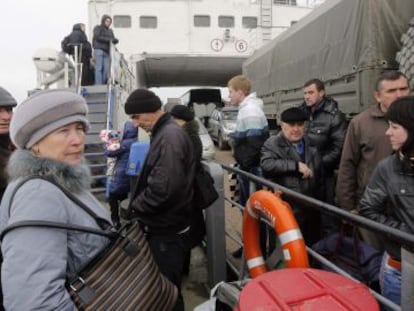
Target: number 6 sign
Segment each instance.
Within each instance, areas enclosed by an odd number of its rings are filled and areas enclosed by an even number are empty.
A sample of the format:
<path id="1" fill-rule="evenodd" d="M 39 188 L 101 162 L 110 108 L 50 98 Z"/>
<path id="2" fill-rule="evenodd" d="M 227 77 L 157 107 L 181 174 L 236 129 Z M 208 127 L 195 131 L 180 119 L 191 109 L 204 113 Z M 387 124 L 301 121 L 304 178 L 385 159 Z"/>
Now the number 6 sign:
<path id="1" fill-rule="evenodd" d="M 244 40 L 237 40 L 235 43 L 235 47 L 236 51 L 240 52 L 241 53 L 246 51 L 248 46 L 246 41 Z"/>

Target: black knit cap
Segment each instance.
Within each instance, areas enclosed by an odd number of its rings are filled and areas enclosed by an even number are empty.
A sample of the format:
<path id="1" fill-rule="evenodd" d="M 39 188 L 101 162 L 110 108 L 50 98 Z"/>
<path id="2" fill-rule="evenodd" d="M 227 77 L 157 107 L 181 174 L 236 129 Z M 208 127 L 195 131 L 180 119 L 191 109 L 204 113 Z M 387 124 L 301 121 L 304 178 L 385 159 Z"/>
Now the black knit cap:
<path id="1" fill-rule="evenodd" d="M 175 118 L 183 120 L 187 122 L 193 120 L 194 118 L 194 114 L 187 106 L 181 105 L 175 105 L 172 109 L 170 113 Z"/>
<path id="2" fill-rule="evenodd" d="M 13 96 L 6 90 L 2 87 L 0 87 L 0 107 L 14 107 L 18 104 L 17 103 Z"/>
<path id="3" fill-rule="evenodd" d="M 303 122 L 307 120 L 308 118 L 308 116 L 306 112 L 296 107 L 291 107 L 293 108 L 289 108 L 283 111 L 281 115 L 281 121 L 288 123 Z"/>
<path id="4" fill-rule="evenodd" d="M 402 152 L 410 151 L 414 151 L 414 96 L 407 96 L 399 98 L 392 103 L 388 109 L 386 116 L 387 119 L 392 122 L 400 125 L 407 130 L 408 134 L 407 140 L 402 147 Z"/>
<path id="5" fill-rule="evenodd" d="M 151 91 L 146 89 L 141 88 L 133 91 L 129 96 L 126 101 L 125 106 L 125 113 L 129 115 L 136 114 L 146 113 L 150 113 L 155 112 L 161 108 L 162 104 L 160 98 L 156 94 Z"/>

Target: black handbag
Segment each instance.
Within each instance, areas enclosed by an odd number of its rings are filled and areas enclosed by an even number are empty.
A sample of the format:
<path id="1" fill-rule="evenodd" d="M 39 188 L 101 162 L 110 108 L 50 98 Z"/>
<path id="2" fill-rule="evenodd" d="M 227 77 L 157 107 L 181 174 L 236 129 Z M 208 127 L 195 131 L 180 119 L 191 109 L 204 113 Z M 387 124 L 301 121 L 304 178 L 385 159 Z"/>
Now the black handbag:
<path id="1" fill-rule="evenodd" d="M 2 233 L 0 239 L 3 239 L 6 234 L 12 230 L 24 227 L 44 227 L 90 233 L 107 237 L 111 240 L 110 245 L 97 256 L 80 271 L 73 274 L 68 274 L 66 287 L 72 299 L 79 310 L 171 310 L 175 305 L 178 295 L 178 290 L 172 283 L 161 274 L 154 260 L 143 232 L 137 220 L 131 220 L 127 222 L 118 230 L 113 227 L 104 219 L 100 218 L 80 200 L 54 181 L 43 177 L 33 176 L 22 181 L 15 189 L 10 201 L 9 210 L 15 193 L 21 185 L 29 179 L 38 178 L 49 181 L 62 190 L 66 195 L 70 199 L 94 218 L 101 229 L 48 221 L 20 221 L 6 227 Z"/>
<path id="2" fill-rule="evenodd" d="M 383 253 L 366 243 L 360 240 L 357 227 L 353 227 L 352 236 L 347 236 L 342 229 L 341 232 L 332 234 L 314 244 L 311 248 L 329 260 L 337 266 L 348 273 L 353 277 L 371 287 L 377 287 L 379 280 L 379 274 Z M 321 264 L 320 268 L 331 271 L 330 269 L 322 264 Z"/>
<path id="3" fill-rule="evenodd" d="M 219 196 L 219 195 L 215 188 L 214 184 L 214 180 L 208 171 L 204 169 L 204 168 L 201 164 L 196 173 L 194 183 L 194 195 L 193 200 L 194 206 L 198 209 L 202 210 L 207 208 L 215 202 Z"/>

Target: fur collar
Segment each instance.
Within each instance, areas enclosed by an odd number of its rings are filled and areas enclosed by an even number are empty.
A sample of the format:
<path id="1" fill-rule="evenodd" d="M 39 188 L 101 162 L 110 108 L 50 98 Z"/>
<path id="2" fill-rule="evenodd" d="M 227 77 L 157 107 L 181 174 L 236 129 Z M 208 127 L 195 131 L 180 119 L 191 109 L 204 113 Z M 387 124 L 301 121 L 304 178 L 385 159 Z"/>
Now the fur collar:
<path id="1" fill-rule="evenodd" d="M 89 167 L 86 164 L 86 160 L 83 160 L 81 164 L 77 165 L 70 165 L 47 158 L 39 157 L 34 156 L 30 151 L 18 149 L 19 150 L 14 151 L 9 160 L 8 167 L 7 169 L 10 181 L 27 176 L 34 175 L 48 176 L 54 178 L 58 183 L 74 193 L 78 193 L 84 189 L 89 189 L 91 180 Z"/>

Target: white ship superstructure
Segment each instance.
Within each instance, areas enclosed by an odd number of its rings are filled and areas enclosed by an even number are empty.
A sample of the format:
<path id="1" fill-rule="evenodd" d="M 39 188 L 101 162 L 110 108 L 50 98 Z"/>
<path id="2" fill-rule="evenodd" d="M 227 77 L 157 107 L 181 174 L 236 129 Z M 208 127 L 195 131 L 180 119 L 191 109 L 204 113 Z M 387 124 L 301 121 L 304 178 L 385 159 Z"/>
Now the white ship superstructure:
<path id="1" fill-rule="evenodd" d="M 163 86 L 212 85 L 224 85 L 230 76 L 241 73 L 241 63 L 258 48 L 278 35 L 312 10 L 316 2 L 307 0 L 137 0 L 133 1 L 123 0 L 95 0 L 89 2 L 89 24 L 91 33 L 94 25 L 99 24 L 103 13 L 113 17 L 113 28 L 119 43 L 117 47 L 129 61 L 132 69 L 137 78 L 138 85 L 150 87 Z"/>

